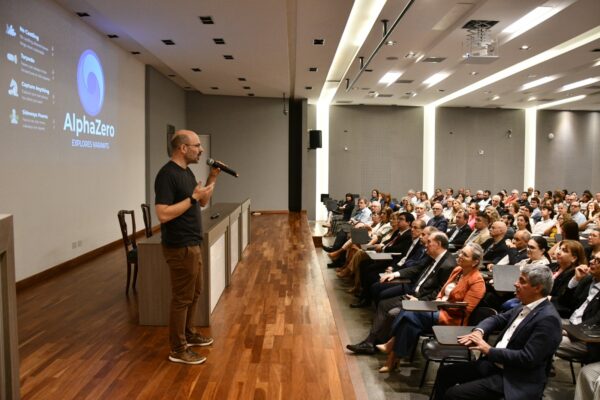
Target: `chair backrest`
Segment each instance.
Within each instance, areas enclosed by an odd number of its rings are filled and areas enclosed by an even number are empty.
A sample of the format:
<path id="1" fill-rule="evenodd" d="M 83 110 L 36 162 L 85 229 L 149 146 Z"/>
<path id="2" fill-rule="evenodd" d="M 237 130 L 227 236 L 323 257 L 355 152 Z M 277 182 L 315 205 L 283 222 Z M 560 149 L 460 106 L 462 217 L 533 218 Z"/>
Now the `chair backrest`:
<path id="1" fill-rule="evenodd" d="M 131 250 L 130 245 L 132 249 L 138 248 L 137 247 L 135 236 L 136 229 L 134 211 L 132 210 L 120 210 L 118 213 L 118 218 L 126 253 L 127 253 Z M 131 220 L 131 224 L 132 230 L 130 235 L 128 232 L 128 228 L 126 218 L 127 215 L 130 215 Z"/>
<path id="2" fill-rule="evenodd" d="M 469 318 L 469 325 L 474 326 L 478 324 L 485 319 L 491 316 L 497 315 L 497 311 L 494 309 L 489 307 L 485 307 L 481 306 L 482 307 L 476 307 L 471 314 Z"/>
<path id="3" fill-rule="evenodd" d="M 146 237 L 150 237 L 153 235 L 152 228 L 152 224 L 151 217 L 150 208 L 149 204 L 145 203 L 144 202 L 141 206 L 143 218 L 143 220 L 145 227 L 145 231 Z"/>

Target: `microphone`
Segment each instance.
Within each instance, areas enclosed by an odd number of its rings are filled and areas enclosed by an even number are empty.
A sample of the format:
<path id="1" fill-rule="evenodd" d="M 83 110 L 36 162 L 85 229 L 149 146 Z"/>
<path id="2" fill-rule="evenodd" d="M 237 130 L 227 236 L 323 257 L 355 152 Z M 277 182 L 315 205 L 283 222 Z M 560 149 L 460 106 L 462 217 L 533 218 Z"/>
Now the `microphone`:
<path id="1" fill-rule="evenodd" d="M 231 175 L 237 178 L 239 176 L 238 173 L 233 170 L 227 166 L 226 166 L 220 162 L 215 160 L 211 158 L 207 158 L 206 164 L 214 168 L 218 168 L 222 171 Z"/>

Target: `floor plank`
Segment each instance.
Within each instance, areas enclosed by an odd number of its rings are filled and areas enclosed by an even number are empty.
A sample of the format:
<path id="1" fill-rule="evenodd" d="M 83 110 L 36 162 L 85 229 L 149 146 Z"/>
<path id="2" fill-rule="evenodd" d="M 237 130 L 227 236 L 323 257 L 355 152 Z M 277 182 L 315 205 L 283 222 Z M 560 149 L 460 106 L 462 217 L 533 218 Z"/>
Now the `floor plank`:
<path id="1" fill-rule="evenodd" d="M 190 399 L 355 399 L 349 372 L 305 215 L 292 213 L 287 215 L 264 215 L 252 217 L 252 240 L 234 274 L 231 286 L 225 291 L 214 312 L 213 325 L 202 332 L 215 336 L 215 345 L 198 351 L 208 357 L 207 363 L 199 366 L 187 366 L 168 362 L 167 328 L 137 326 L 137 300 L 135 295 L 124 296 L 125 262 L 122 250 L 115 250 L 66 273 L 18 293 L 18 311 L 22 399 Z"/>

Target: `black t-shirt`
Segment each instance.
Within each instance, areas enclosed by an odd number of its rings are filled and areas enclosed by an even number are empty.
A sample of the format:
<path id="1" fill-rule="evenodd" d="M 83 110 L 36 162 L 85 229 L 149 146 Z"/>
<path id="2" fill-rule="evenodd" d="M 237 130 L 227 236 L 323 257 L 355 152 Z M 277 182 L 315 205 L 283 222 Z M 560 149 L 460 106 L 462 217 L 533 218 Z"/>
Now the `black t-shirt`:
<path id="1" fill-rule="evenodd" d="M 184 169 L 174 162 L 170 161 L 164 165 L 158 173 L 155 180 L 155 204 L 171 205 L 175 204 L 191 196 L 197 184 L 194 174 L 189 168 Z M 201 210 L 198 202 L 178 217 L 166 223 L 161 224 L 162 243 L 167 246 L 172 247 L 181 247 L 197 245 L 201 243 L 202 238 Z"/>

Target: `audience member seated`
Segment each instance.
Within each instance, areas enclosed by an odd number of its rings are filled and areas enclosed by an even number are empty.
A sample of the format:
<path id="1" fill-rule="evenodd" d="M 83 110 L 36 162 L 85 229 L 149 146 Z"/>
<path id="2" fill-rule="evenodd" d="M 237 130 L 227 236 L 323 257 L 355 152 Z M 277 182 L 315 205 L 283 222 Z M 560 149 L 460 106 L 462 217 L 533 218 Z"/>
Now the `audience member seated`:
<path id="1" fill-rule="evenodd" d="M 530 217 L 532 221 L 532 226 L 538 223 L 541 219 L 541 209 L 539 208 L 540 204 L 540 199 L 537 197 L 532 197 L 530 200 L 531 213 Z"/>
<path id="2" fill-rule="evenodd" d="M 526 231 L 521 231 L 516 233 L 512 239 L 506 239 L 505 242 L 508 248 L 508 252 L 506 256 L 494 264 L 497 265 L 514 265 L 528 257 L 527 252 L 527 245 L 531 237 L 531 235 Z M 492 270 L 493 264 L 488 265 L 488 269 Z"/>
<path id="3" fill-rule="evenodd" d="M 488 242 L 491 237 L 488 230 L 489 222 L 489 218 L 485 212 L 478 212 L 475 222 L 474 229 L 470 235 L 465 242 L 465 245 L 469 243 L 474 243 L 479 244 L 482 248 L 486 249 L 486 243 L 489 244 L 492 242 Z"/>
<path id="4" fill-rule="evenodd" d="M 525 230 L 531 233 L 532 231 L 529 219 L 525 216 L 521 214 L 518 214 L 516 220 L 517 232 Z"/>
<path id="5" fill-rule="evenodd" d="M 561 240 L 572 240 L 579 241 L 579 229 L 578 225 L 575 221 L 571 220 L 567 220 L 560 225 L 560 229 L 558 233 L 562 234 Z M 553 259 L 557 258 L 555 254 L 557 252 L 559 241 L 549 250 L 549 256 Z M 565 218 L 565 215 L 562 216 Z"/>
<path id="6" fill-rule="evenodd" d="M 472 230 L 467 223 L 467 217 L 464 211 L 460 210 L 455 217 L 455 221 L 456 225 L 447 232 L 449 239 L 449 251 L 455 251 L 463 247 L 464 243 L 471 234 Z"/>
<path id="7" fill-rule="evenodd" d="M 495 264 L 497 263 L 508 254 L 508 248 L 505 239 L 507 228 L 505 224 L 500 221 L 496 221 L 491 226 L 490 232 L 491 238 L 488 242 L 483 244 L 486 248 L 483 257 L 482 265 L 490 263 Z"/>
<path id="8" fill-rule="evenodd" d="M 484 211 L 488 216 L 489 217 L 490 225 L 495 222 L 500 220 L 501 219 L 500 215 L 494 207 L 490 205 L 486 206 Z"/>
<path id="9" fill-rule="evenodd" d="M 427 214 L 426 211 L 427 211 L 426 206 L 424 203 L 420 203 L 415 206 L 414 218 L 418 220 L 422 220 L 426 223 L 428 222 L 430 218 Z"/>
<path id="10" fill-rule="evenodd" d="M 467 244 L 458 254 L 458 265 L 452 272 L 445 284 L 437 295 L 436 300 L 452 302 L 466 302 L 466 308 L 462 309 L 452 308 L 443 308 L 439 311 L 433 313 L 425 312 L 415 312 L 403 310 L 396 317 L 392 326 L 392 334 L 394 335 L 386 344 L 376 346 L 381 350 L 389 354 L 385 366 L 381 368 L 379 372 L 391 372 L 395 367 L 397 358 L 404 358 L 409 356 L 417 344 L 420 334 L 424 332 L 431 332 L 433 325 L 457 325 L 466 324 L 471 313 L 482 299 L 485 292 L 485 285 L 479 269 L 483 254 L 483 249 L 477 244 Z M 406 296 L 411 300 L 418 300 L 413 296 Z"/>
<path id="11" fill-rule="evenodd" d="M 435 399 L 531 399 L 541 399 L 547 379 L 548 367 L 561 340 L 561 320 L 553 305 L 546 299 L 552 288 L 552 274 L 547 266 L 527 265 L 522 268 L 520 277 L 515 284 L 516 293 L 523 305 L 501 314 L 484 319 L 470 334 L 458 338 L 458 342 L 482 353 L 482 357 L 473 362 L 445 365 L 439 369 L 434 392 Z M 493 348 L 485 339 L 491 332 L 501 332 L 498 342 Z"/>
<path id="12" fill-rule="evenodd" d="M 432 207 L 433 217 L 426 222 L 428 226 L 434 226 L 440 231 L 445 233 L 447 229 L 448 225 L 448 221 L 443 215 L 443 208 L 440 202 L 434 203 Z"/>
<path id="13" fill-rule="evenodd" d="M 460 200 L 456 199 L 455 199 L 447 201 L 449 206 L 445 209 L 444 214 L 444 215 L 448 221 L 449 225 L 455 225 L 456 223 L 455 219 L 456 215 L 458 212 L 463 210 L 462 204 L 461 204 Z"/>
<path id="14" fill-rule="evenodd" d="M 584 264 L 576 267 L 574 277 L 569 281 L 568 287 L 564 295 L 559 301 L 573 311 L 569 319 L 569 323 L 576 325 L 583 324 L 587 326 L 594 326 L 600 324 L 600 253 L 597 253 L 590 259 L 589 266 Z M 588 345 L 573 338 L 564 335 L 556 355 L 568 357 L 578 358 L 587 363 L 600 361 L 600 348 L 597 343 L 595 346 Z"/>
<path id="15" fill-rule="evenodd" d="M 548 244 L 545 238 L 537 236 L 539 237 L 531 237 L 527 244 L 527 258 L 522 260 L 515 264 L 513 264 L 521 268 L 530 265 L 541 265 L 546 266 L 551 263 L 548 254 Z M 519 304 L 515 301 L 511 301 L 514 297 L 512 292 L 497 292 L 493 287 L 493 280 L 487 283 L 486 292 L 482 305 L 493 308 L 499 311 L 504 311 L 513 307 Z M 491 270 L 493 270 L 493 264 L 487 267 Z M 524 231 L 523 234 L 529 234 Z"/>
<path id="16" fill-rule="evenodd" d="M 502 223 L 503 222 L 506 224 L 507 228 L 506 239 L 511 239 L 513 238 L 515 234 L 514 223 L 514 217 L 511 213 L 506 213 L 501 216 Z"/>
<path id="17" fill-rule="evenodd" d="M 540 215 L 541 219 L 534 226 L 532 230 L 532 235 L 543 236 L 550 236 L 551 231 L 555 224 L 554 217 L 554 211 L 551 206 L 542 206 Z"/>
<path id="18" fill-rule="evenodd" d="M 583 247 L 579 242 L 571 240 L 564 240 L 559 243 L 556 253 L 556 262 L 549 265 L 553 273 L 554 283 L 551 295 L 551 299 L 562 318 L 568 318 L 571 314 L 572 310 L 566 307 L 561 306 L 559 298 L 563 297 L 568 287 L 568 285 L 575 273 L 575 268 L 580 265 L 587 264 L 587 259 Z"/>
<path id="19" fill-rule="evenodd" d="M 337 210 L 328 213 L 328 220 L 323 226 L 330 228 L 330 232 L 336 232 L 334 225 L 336 221 L 349 221 L 353 213 L 355 207 L 353 195 L 350 193 L 345 194 L 345 199 L 344 203 L 338 206 Z"/>
<path id="20" fill-rule="evenodd" d="M 587 225 L 587 220 L 586 216 L 582 213 L 580 203 L 577 201 L 572 201 L 569 207 L 569 211 L 572 217 L 573 221 L 574 221 L 578 224 L 579 230 L 585 230 L 585 229 Z"/>
<path id="21" fill-rule="evenodd" d="M 588 236 L 588 245 L 586 249 L 586 258 L 591 259 L 592 254 L 596 254 L 596 253 L 600 252 L 600 227 L 597 227 L 590 231 L 590 232 Z"/>
<path id="22" fill-rule="evenodd" d="M 348 349 L 354 352 L 364 354 L 374 354 L 374 344 L 386 342 L 390 336 L 389 329 L 386 329 L 386 322 L 390 316 L 398 315 L 404 295 L 411 295 L 420 300 L 433 300 L 450 275 L 456 265 L 456 261 L 453 255 L 447 251 L 448 244 L 446 235 L 436 230 L 429 235 L 426 231 L 436 229 L 432 227 L 426 227 L 423 232 L 426 244 L 427 259 L 422 263 L 400 270 L 400 278 L 410 278 L 411 283 L 395 287 L 405 289 L 396 296 L 379 301 L 370 332 L 366 339 L 356 345 L 347 345 Z"/>
<path id="23" fill-rule="evenodd" d="M 596 362 L 585 366 L 580 370 L 577 381 L 574 400 L 596 400 L 600 399 L 600 362 Z"/>
<path id="24" fill-rule="evenodd" d="M 479 205 L 476 203 L 470 203 L 467 209 L 468 213 L 468 220 L 467 222 L 469 226 L 472 230 L 475 229 L 475 223 L 477 215 L 479 212 Z"/>

